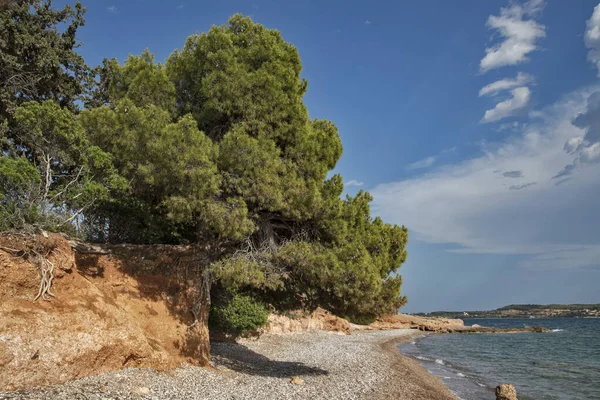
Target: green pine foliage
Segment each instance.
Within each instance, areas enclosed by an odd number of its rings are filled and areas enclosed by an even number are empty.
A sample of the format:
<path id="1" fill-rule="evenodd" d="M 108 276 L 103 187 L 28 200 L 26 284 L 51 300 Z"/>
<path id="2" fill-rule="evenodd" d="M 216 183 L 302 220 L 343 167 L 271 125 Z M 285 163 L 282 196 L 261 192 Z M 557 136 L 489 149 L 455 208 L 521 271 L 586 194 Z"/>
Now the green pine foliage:
<path id="1" fill-rule="evenodd" d="M 5 144 L 1 160 L 3 182 L 0 186 L 0 213 L 5 214 L 4 228 L 21 228 L 28 225 L 50 230 L 71 231 L 71 222 L 80 221 L 84 211 L 91 211 L 91 207 L 97 202 L 109 198 L 112 191 L 126 186 L 126 183 L 113 166 L 112 155 L 91 144 L 78 118 L 67 108 L 63 108 L 51 99 L 43 102 L 26 102 L 19 106 L 11 116 L 11 120 L 8 139 Z"/>
<path id="2" fill-rule="evenodd" d="M 86 65 L 82 56 L 75 51 L 79 44 L 76 37 L 76 32 L 85 22 L 83 17 L 85 10 L 78 1 L 73 8 L 68 5 L 59 10 L 53 9 L 51 0 L 12 0 L 0 2 L 0 119 L 9 118 L 19 105 L 28 101 L 54 100 L 61 106 L 75 110 L 74 100 L 83 94 L 90 81 L 90 70 Z"/>
<path id="3" fill-rule="evenodd" d="M 365 192 L 343 198 L 342 176 L 332 173 L 343 151 L 337 127 L 330 121 L 311 118 L 302 100 L 307 88 L 298 51 L 275 30 L 268 29 L 239 14 L 230 18 L 229 23 L 189 37 L 182 49 L 174 51 L 163 66 L 148 50 L 137 56 L 132 55 L 123 63 L 107 59 L 96 69 L 87 68 L 76 51 L 76 29 L 84 23 L 81 4 L 54 12 L 49 1 L 32 1 L 14 1 L 0 9 L 1 31 L 22 38 L 18 41 L 0 39 L 1 63 L 3 72 L 0 83 L 0 147 L 0 230 L 30 226 L 58 230 L 72 230 L 89 240 L 118 243 L 200 243 L 213 255 L 212 270 L 216 285 L 230 291 L 251 295 L 234 295 L 213 310 L 231 331 L 242 332 L 264 322 L 264 303 L 281 310 L 322 307 L 356 321 L 368 321 L 381 314 L 392 313 L 406 302 L 400 291 L 402 281 L 397 271 L 406 258 L 407 230 L 370 216 L 371 196 Z M 33 80 L 19 81 L 19 69 L 26 70 Z M 61 44 L 35 47 L 32 43 Z M 43 70 L 38 63 L 56 67 Z"/>

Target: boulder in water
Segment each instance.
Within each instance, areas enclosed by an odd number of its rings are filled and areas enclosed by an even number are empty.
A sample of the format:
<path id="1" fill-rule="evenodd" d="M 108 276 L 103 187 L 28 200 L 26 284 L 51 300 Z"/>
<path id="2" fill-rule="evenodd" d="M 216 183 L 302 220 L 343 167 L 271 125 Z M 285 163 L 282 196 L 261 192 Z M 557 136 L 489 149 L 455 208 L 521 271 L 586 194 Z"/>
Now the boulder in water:
<path id="1" fill-rule="evenodd" d="M 518 400 L 517 397 L 516 390 L 514 386 L 510 384 L 502 384 L 498 386 L 495 388 L 496 400 Z"/>

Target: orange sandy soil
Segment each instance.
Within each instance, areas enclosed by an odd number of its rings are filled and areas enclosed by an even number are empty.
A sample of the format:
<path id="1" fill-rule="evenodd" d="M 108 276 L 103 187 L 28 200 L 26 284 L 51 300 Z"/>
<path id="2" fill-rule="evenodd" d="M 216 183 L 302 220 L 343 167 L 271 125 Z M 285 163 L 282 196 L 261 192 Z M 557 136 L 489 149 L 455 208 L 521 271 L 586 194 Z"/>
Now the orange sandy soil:
<path id="1" fill-rule="evenodd" d="M 187 329 L 193 318 L 182 301 L 177 303 L 175 293 L 186 291 L 174 280 L 164 276 L 148 274 L 140 276 L 132 275 L 120 259 L 109 256 L 76 257 L 66 239 L 58 235 L 34 238 L 24 235 L 3 236 L 0 239 L 0 392 L 56 383 L 126 367 L 172 368 L 184 361 L 203 365 L 208 362 L 208 331 L 202 323 L 191 329 Z M 49 301 L 33 300 L 38 292 L 41 277 L 38 261 L 29 250 L 33 249 L 55 265 L 52 291 L 55 296 Z"/>

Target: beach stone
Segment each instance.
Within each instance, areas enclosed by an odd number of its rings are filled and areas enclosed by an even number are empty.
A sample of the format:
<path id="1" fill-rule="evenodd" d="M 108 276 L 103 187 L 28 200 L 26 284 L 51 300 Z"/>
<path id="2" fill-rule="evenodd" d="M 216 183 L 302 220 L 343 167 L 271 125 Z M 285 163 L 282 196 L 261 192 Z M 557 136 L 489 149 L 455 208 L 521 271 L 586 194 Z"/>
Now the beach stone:
<path id="1" fill-rule="evenodd" d="M 517 397 L 516 390 L 514 386 L 510 384 L 502 384 L 498 386 L 495 388 L 496 400 L 518 400 Z"/>
<path id="2" fill-rule="evenodd" d="M 137 387 L 131 391 L 132 393 L 137 394 L 143 396 L 150 394 L 150 389 L 146 387 Z"/>
<path id="3" fill-rule="evenodd" d="M 304 380 L 301 378 L 297 376 L 295 376 L 291 378 L 290 382 L 297 385 L 304 384 Z"/>

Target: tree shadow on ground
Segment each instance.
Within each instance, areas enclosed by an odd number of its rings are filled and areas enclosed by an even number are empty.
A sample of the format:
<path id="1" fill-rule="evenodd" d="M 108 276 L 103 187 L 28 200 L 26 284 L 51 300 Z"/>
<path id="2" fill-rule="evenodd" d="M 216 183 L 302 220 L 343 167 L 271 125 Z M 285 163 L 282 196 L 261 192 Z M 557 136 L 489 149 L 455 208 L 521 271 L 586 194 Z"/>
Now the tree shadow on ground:
<path id="1" fill-rule="evenodd" d="M 217 342 L 211 344 L 211 360 L 217 367 L 221 366 L 243 374 L 280 378 L 289 378 L 295 376 L 317 376 L 328 375 L 329 372 L 320 368 L 308 366 L 302 363 L 296 362 L 280 361 L 272 360 L 258 353 L 239 343 L 233 343 Z"/>

